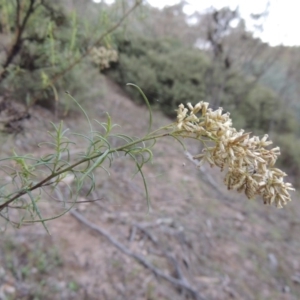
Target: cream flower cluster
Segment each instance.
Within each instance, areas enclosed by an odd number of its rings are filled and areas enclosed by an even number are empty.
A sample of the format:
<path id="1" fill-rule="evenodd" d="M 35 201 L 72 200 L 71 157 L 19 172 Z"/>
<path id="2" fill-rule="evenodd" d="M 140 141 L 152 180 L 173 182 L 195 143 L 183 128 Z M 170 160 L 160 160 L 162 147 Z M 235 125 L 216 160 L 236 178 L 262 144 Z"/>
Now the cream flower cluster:
<path id="1" fill-rule="evenodd" d="M 275 162 L 280 154 L 280 150 L 278 146 L 269 150 L 265 148 L 273 142 L 268 140 L 268 134 L 260 138 L 256 136 L 251 136 L 243 130 L 237 131 L 232 125 L 232 121 L 229 113 L 223 113 L 222 107 L 214 111 L 208 107 L 208 103 L 203 101 L 193 106 L 189 102 L 186 109 L 183 104 L 179 105 L 177 112 L 177 130 L 179 135 L 193 137 L 198 139 L 206 137 L 213 142 L 213 147 L 206 146 L 201 154 L 194 156 L 194 159 L 199 160 L 199 167 L 206 161 L 212 166 L 218 166 L 222 171 L 226 170 L 225 183 L 229 189 L 235 189 L 240 192 L 244 192 L 249 199 L 252 199 L 259 195 L 262 197 L 265 204 L 274 204 L 279 208 L 291 201 L 289 190 L 294 190 L 291 184 L 284 182 L 283 178 L 287 175 L 279 169 L 274 167 Z M 198 118 L 197 114 L 201 114 Z"/>
<path id="2" fill-rule="evenodd" d="M 103 70 L 109 68 L 111 62 L 117 62 L 118 60 L 118 53 L 116 50 L 112 49 L 108 49 L 102 46 L 98 48 L 94 47 L 91 51 L 91 53 L 90 53 L 92 61 L 98 66 L 99 66 L 100 70 Z"/>

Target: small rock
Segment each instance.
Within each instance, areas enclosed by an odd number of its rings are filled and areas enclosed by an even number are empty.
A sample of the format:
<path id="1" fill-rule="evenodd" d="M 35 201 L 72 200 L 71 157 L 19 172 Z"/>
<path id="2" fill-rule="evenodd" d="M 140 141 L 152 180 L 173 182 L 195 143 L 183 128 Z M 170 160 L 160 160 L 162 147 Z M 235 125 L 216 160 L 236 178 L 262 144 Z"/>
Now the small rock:
<path id="1" fill-rule="evenodd" d="M 2 277 L 3 279 L 6 273 L 4 268 L 2 267 L 0 267 L 0 280 Z"/>
<path id="2" fill-rule="evenodd" d="M 14 286 L 7 284 L 5 284 L 1 286 L 2 291 L 6 294 L 10 294 L 11 295 L 16 293 L 16 290 Z"/>
<path id="3" fill-rule="evenodd" d="M 276 257 L 273 253 L 269 253 L 268 256 L 268 260 L 269 258 L 270 265 L 273 270 L 276 270 L 278 267 L 278 261 Z"/>
<path id="4" fill-rule="evenodd" d="M 283 286 L 282 291 L 284 293 L 290 293 L 290 287 L 288 286 Z"/>
<path id="5" fill-rule="evenodd" d="M 292 279 L 294 283 L 300 284 L 300 273 L 297 273 L 290 278 Z"/>

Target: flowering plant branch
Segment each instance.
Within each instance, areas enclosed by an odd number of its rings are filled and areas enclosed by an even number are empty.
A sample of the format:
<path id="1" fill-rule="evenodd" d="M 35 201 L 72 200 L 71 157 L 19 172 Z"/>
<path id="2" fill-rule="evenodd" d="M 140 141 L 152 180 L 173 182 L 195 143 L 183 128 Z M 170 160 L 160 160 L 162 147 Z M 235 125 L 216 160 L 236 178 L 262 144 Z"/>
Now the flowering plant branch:
<path id="1" fill-rule="evenodd" d="M 217 166 L 222 170 L 226 169 L 225 183 L 229 189 L 235 189 L 240 192 L 244 192 L 249 199 L 254 199 L 257 195 L 261 195 L 265 204 L 274 204 L 279 208 L 291 201 L 289 190 L 294 190 L 291 184 L 284 182 L 283 178 L 287 175 L 279 169 L 274 167 L 275 162 L 280 154 L 280 148 L 276 147 L 269 150 L 265 148 L 273 143 L 268 140 L 268 136 L 266 133 L 261 139 L 256 136 L 250 136 L 251 132 L 245 134 L 244 130 L 237 131 L 232 125 L 232 121 L 229 113 L 222 114 L 223 109 L 220 108 L 214 111 L 208 107 L 208 102 L 199 102 L 194 108 L 189 102 L 186 109 L 182 104 L 179 106 L 177 118 L 177 127 L 182 132 L 178 135 L 199 139 L 206 138 L 215 144 L 210 147 L 206 146 L 201 154 L 196 155 L 192 158 L 199 160 L 199 166 L 207 161 L 211 166 Z M 196 116 L 200 111 L 201 117 Z"/>
<path id="2" fill-rule="evenodd" d="M 265 148 L 273 142 L 267 140 L 267 134 L 261 139 L 255 136 L 250 137 L 250 133 L 246 133 L 242 130 L 238 131 L 233 127 L 228 113 L 222 114 L 222 107 L 214 111 L 208 107 L 208 103 L 202 101 L 193 106 L 189 102 L 186 109 L 182 103 L 177 110 L 177 121 L 152 131 L 152 114 L 148 100 L 139 87 L 130 84 L 139 90 L 147 103 L 150 115 L 148 133 L 140 139 L 121 134 L 114 134 L 112 130 L 114 126 L 109 115 L 105 123 L 96 122 L 101 129 L 94 128 L 86 113 L 77 101 L 72 98 L 82 110 L 86 117 L 90 127 L 89 136 L 75 134 L 88 142 L 87 149 L 75 158 L 71 154 L 71 149 L 76 144 L 67 137 L 68 130 L 64 129 L 62 122 L 57 126 L 53 124 L 54 132 L 49 134 L 53 140 L 43 143 L 53 148 L 53 153 L 37 158 L 27 155 L 21 156 L 14 152 L 13 156 L 6 158 L 0 159 L 0 170 L 5 173 L 10 180 L 6 180 L 0 188 L 0 216 L 14 225 L 18 226 L 29 223 L 42 222 L 46 229 L 45 221 L 51 220 L 61 216 L 71 209 L 78 201 L 78 196 L 84 185 L 90 180 L 89 194 L 95 187 L 95 179 L 94 172 L 98 167 L 106 170 L 105 163 L 111 164 L 116 156 L 122 152 L 133 160 L 143 180 L 149 209 L 150 207 L 149 196 L 146 181 L 142 169 L 143 165 L 153 159 L 152 149 L 157 139 L 169 136 L 179 141 L 184 148 L 183 138 L 190 138 L 198 140 L 205 145 L 203 152 L 194 156 L 200 165 L 207 161 L 211 166 L 217 166 L 222 170 L 226 170 L 225 181 L 228 189 L 236 189 L 240 192 L 244 191 L 247 197 L 251 199 L 258 195 L 262 196 L 265 204 L 270 204 L 274 203 L 277 207 L 281 207 L 291 200 L 288 190 L 294 190 L 290 184 L 284 182 L 283 178 L 286 174 L 273 166 L 280 152 L 278 147 L 269 150 Z M 39 202 L 48 186 L 55 190 L 62 183 L 68 185 L 67 178 L 70 174 L 76 186 L 75 190 L 69 187 L 73 198 L 71 205 L 65 207 L 64 212 L 44 219 L 39 206 Z M 116 147 L 112 147 L 111 138 L 116 138 L 124 141 L 123 145 Z M 16 221 L 15 210 L 23 212 Z M 148 145 L 149 140 L 153 142 Z"/>

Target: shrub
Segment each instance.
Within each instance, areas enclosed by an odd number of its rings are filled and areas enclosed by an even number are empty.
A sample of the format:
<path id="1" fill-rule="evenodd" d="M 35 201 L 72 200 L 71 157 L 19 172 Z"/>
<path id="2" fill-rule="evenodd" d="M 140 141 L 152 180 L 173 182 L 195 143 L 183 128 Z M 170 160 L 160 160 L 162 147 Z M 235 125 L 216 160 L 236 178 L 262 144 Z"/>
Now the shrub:
<path id="1" fill-rule="evenodd" d="M 135 101 L 140 102 L 141 98 L 137 91 L 125 86 L 130 82 L 139 85 L 148 97 L 151 104 L 157 106 L 169 116 L 174 116 L 176 107 L 187 99 L 194 102 L 204 99 L 216 106 L 223 106 L 233 112 L 233 119 L 238 126 L 246 129 L 250 128 L 258 133 L 280 129 L 281 132 L 293 131 L 293 121 L 285 121 L 293 120 L 293 116 L 286 118 L 286 114 L 279 113 L 283 106 L 275 94 L 268 88 L 258 84 L 234 70 L 226 70 L 213 63 L 201 50 L 182 45 L 180 41 L 169 39 L 153 40 L 131 34 L 132 38 L 129 40 L 120 35 L 115 35 L 115 40 L 119 53 L 119 61 L 112 64 L 112 68 L 103 72 L 109 76 L 127 90 L 130 95 Z M 212 98 L 216 90 L 220 91 L 218 101 Z"/>
<path id="2" fill-rule="evenodd" d="M 94 48 L 102 43 L 109 43 L 109 35 L 116 30 L 132 11 L 140 4 L 138 0 L 113 23 L 109 19 L 106 13 L 107 5 L 99 5 L 97 15 L 89 19 L 80 18 L 76 9 L 70 12 L 66 1 L 45 1 L 31 0 L 22 2 L 18 1 L 0 0 L 0 32 L 2 36 L 0 40 L 0 94 L 8 94 L 11 99 L 18 100 L 29 105 L 39 103 L 51 108 L 56 107 L 60 91 L 65 91 L 67 86 L 69 92 L 78 91 L 83 78 L 74 69 Z M 8 49 L 7 52 L 1 49 Z"/>
<path id="3" fill-rule="evenodd" d="M 186 99 L 193 102 L 204 99 L 206 94 L 205 85 L 205 76 L 209 65 L 209 61 L 205 55 L 199 50 L 185 47 L 177 41 L 171 40 L 152 40 L 141 38 L 135 38 L 128 40 L 118 37 L 117 41 L 119 53 L 119 62 L 113 65 L 113 68 L 105 72 L 124 87 L 127 82 L 132 82 L 139 85 L 145 92 L 149 98 L 150 103 L 158 105 L 168 116 L 174 116 L 176 107 Z M 135 101 L 140 102 L 140 95 L 134 90 L 126 88 Z"/>
<path id="4" fill-rule="evenodd" d="M 253 81 L 236 70 L 226 70 L 210 60 L 201 50 L 182 45 L 179 41 L 169 39 L 152 40 L 142 37 L 132 36 L 129 40 L 120 35 L 114 36 L 119 52 L 119 61 L 112 64 L 112 68 L 104 72 L 124 87 L 135 101 L 140 102 L 141 98 L 138 92 L 125 86 L 128 82 L 132 82 L 140 86 L 148 97 L 151 104 L 157 107 L 171 117 L 175 114 L 176 107 L 187 99 L 192 103 L 204 99 L 210 102 L 215 106 L 221 106 L 232 112 L 232 118 L 238 128 L 243 128 L 259 135 L 265 132 L 281 134 L 297 132 L 297 124 L 294 114 L 287 110 L 273 91 Z M 290 161 L 294 159 L 296 154 L 294 150 L 286 144 L 282 157 L 282 161 Z M 213 99 L 215 94 L 220 99 Z"/>
<path id="5" fill-rule="evenodd" d="M 276 135 L 274 140 L 279 144 L 281 145 L 281 155 L 278 162 L 280 166 L 284 167 L 286 169 L 288 165 L 288 170 L 289 174 L 291 177 L 291 179 L 296 186 L 300 185 L 299 175 L 300 177 L 300 158 L 299 154 L 300 144 L 300 140 L 296 138 L 294 134 L 279 134 L 281 135 Z"/>

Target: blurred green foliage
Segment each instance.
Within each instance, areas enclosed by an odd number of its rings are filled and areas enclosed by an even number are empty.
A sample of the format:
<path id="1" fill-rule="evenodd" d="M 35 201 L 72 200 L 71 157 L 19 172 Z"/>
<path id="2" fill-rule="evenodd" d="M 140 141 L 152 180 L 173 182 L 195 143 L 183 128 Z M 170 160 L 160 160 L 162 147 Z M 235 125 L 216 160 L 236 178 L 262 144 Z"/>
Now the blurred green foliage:
<path id="1" fill-rule="evenodd" d="M 178 105 L 187 102 L 195 103 L 202 100 L 208 101 L 213 105 L 223 106 L 227 111 L 231 111 L 237 127 L 254 130 L 261 133 L 268 132 L 272 129 L 278 129 L 282 132 L 289 132 L 293 130 L 292 119 L 286 120 L 285 114 L 282 114 L 282 105 L 274 92 L 268 88 L 251 81 L 245 76 L 233 71 L 228 71 L 217 67 L 203 51 L 192 47 L 188 47 L 175 40 L 163 39 L 153 40 L 142 37 L 137 37 L 132 34 L 129 39 L 125 39 L 122 35 L 116 37 L 116 41 L 119 52 L 119 61 L 110 69 L 105 72 L 128 91 L 135 101 L 143 103 L 140 95 L 136 90 L 129 87 L 125 87 L 128 82 L 134 83 L 140 86 L 149 99 L 149 101 L 170 116 L 174 116 Z M 214 99 L 210 99 L 213 90 L 219 88 L 219 84 L 223 84 L 222 92 L 218 103 L 214 103 Z"/>
<path id="2" fill-rule="evenodd" d="M 295 186 L 300 186 L 300 157 L 299 153 L 300 145 L 300 139 L 296 137 L 292 132 L 288 134 L 274 134 L 274 142 L 280 146 L 281 151 L 281 155 L 279 158 L 279 165 L 283 166 L 288 173 L 290 181 L 294 183 Z"/>
<path id="3" fill-rule="evenodd" d="M 92 8 L 97 12 L 97 18 L 83 18 L 82 15 L 89 12 L 88 8 L 85 13 L 79 3 L 71 4 L 66 1 L 52 1 L 32 0 L 20 1 L 0 0 L 0 95 L 4 95 L 8 98 L 22 102 L 29 106 L 38 103 L 52 110 L 56 109 L 59 104 L 63 104 L 61 95 L 66 90 L 79 99 L 84 97 L 88 88 L 87 84 L 95 73 L 91 70 L 91 64 L 85 54 L 90 46 L 106 32 L 111 23 L 108 16 L 104 15 L 107 6 L 101 5 Z M 105 41 L 110 42 L 107 35 Z"/>
<path id="4" fill-rule="evenodd" d="M 202 50 L 184 45 L 178 40 L 172 39 L 149 39 L 132 33 L 128 35 L 130 39 L 126 38 L 121 34 L 115 36 L 115 40 L 119 53 L 119 61 L 113 64 L 111 69 L 105 70 L 106 74 L 121 85 L 137 103 L 143 103 L 143 99 L 137 90 L 126 86 L 127 82 L 134 83 L 140 86 L 153 106 L 163 111 L 167 116 L 174 117 L 178 104 L 188 102 L 195 103 L 202 100 L 210 102 L 214 108 L 221 106 L 227 111 L 231 111 L 231 116 L 237 129 L 242 128 L 258 135 L 268 133 L 272 136 L 284 136 L 279 142 L 283 149 L 281 162 L 287 166 L 286 162 L 293 164 L 293 174 L 300 168 L 298 150 L 292 150 L 292 142 L 291 137 L 297 135 L 298 128 L 296 119 L 292 111 L 285 106 L 275 92 L 239 72 L 224 69 L 214 62 Z M 216 90 L 220 90 L 218 102 L 212 96 Z"/>
<path id="5" fill-rule="evenodd" d="M 2 46 L 8 49 L 7 53 L 1 52 L 1 64 L 3 68 L 0 88 L 2 93 L 9 93 L 10 97 L 16 100 L 25 101 L 30 105 L 39 102 L 49 101 L 51 104 L 58 97 L 54 86 L 49 85 L 51 76 L 52 76 L 66 65 L 67 61 L 67 57 L 71 55 L 71 42 L 69 36 L 72 35 L 72 26 L 63 9 L 56 1 L 43 5 L 37 1 L 22 1 L 24 2 L 0 0 L 0 5 L 3 16 L 0 20 L 0 26 L 2 35 L 7 37 L 7 41 L 3 41 Z"/>
<path id="6" fill-rule="evenodd" d="M 204 99 L 206 92 L 204 79 L 208 66 L 208 60 L 201 52 L 196 49 L 183 47 L 178 41 L 170 40 L 151 40 L 139 38 L 131 38 L 129 41 L 121 38 L 118 41 L 119 59 L 119 63 L 114 64 L 112 69 L 109 69 L 106 73 L 123 86 L 127 83 L 135 83 L 141 87 L 149 99 L 150 103 L 154 106 L 158 104 L 161 109 L 169 116 L 174 116 L 176 107 L 181 103 L 188 101 L 195 102 Z M 144 102 L 137 90 L 127 87 L 128 90 L 136 102 Z"/>

